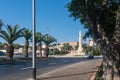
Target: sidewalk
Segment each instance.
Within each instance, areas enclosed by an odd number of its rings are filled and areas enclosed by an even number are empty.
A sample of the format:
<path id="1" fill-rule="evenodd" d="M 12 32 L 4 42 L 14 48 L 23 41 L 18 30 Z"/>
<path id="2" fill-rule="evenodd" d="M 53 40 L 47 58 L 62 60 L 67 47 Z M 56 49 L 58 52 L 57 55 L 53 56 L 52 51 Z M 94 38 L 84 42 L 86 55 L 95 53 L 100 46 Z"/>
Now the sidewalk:
<path id="1" fill-rule="evenodd" d="M 70 65 L 66 66 L 67 67 L 63 67 L 59 69 L 57 69 L 55 70 L 39 76 L 38 77 L 37 76 L 38 80 L 90 80 L 90 78 L 91 78 L 93 73 L 96 72 L 96 68 L 98 68 L 98 66 L 97 66 L 101 61 L 101 59 L 91 59 L 91 60 L 80 62 Z"/>

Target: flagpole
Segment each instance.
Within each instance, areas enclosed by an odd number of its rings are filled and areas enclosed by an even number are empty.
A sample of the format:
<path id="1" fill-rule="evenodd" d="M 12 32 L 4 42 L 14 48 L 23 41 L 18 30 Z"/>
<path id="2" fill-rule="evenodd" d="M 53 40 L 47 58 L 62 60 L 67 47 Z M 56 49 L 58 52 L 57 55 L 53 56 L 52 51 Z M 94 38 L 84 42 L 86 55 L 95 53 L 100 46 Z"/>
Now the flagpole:
<path id="1" fill-rule="evenodd" d="M 32 53 L 33 53 L 32 59 L 32 63 L 33 75 L 33 80 L 36 80 L 36 55 L 35 46 L 36 48 L 35 41 L 35 29 L 36 25 L 35 16 L 35 0 L 32 0 L 32 29 L 33 27 L 32 32 L 33 36 L 32 34 L 33 42 L 33 46 L 32 44 L 33 49 Z"/>

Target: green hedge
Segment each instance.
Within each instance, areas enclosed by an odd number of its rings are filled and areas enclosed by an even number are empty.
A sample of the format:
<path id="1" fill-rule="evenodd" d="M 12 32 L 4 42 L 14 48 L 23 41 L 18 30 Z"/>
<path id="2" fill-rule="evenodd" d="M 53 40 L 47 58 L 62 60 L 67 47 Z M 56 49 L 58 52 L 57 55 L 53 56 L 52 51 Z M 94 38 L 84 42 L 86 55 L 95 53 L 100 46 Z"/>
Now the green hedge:
<path id="1" fill-rule="evenodd" d="M 68 51 L 60 50 L 56 48 L 53 50 L 53 54 L 56 55 L 63 55 L 68 53 Z"/>
<path id="2" fill-rule="evenodd" d="M 93 55 L 97 56 L 100 55 L 101 55 L 101 53 L 98 48 L 95 48 L 93 51 Z"/>

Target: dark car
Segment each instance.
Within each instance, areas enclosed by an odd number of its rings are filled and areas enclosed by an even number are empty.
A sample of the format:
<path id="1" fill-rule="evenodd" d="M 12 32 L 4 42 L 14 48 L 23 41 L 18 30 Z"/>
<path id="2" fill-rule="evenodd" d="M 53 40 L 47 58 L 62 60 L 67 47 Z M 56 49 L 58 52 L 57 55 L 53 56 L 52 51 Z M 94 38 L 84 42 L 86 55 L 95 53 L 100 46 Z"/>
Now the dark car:
<path id="1" fill-rule="evenodd" d="M 89 54 L 88 58 L 90 59 L 94 59 L 94 56 L 91 54 Z"/>
<path id="2" fill-rule="evenodd" d="M 83 57 L 89 59 L 94 59 L 94 56 L 92 54 L 88 54 Z"/>
<path id="3" fill-rule="evenodd" d="M 5 56 L 5 53 L 1 51 L 0 52 L 0 56 Z"/>

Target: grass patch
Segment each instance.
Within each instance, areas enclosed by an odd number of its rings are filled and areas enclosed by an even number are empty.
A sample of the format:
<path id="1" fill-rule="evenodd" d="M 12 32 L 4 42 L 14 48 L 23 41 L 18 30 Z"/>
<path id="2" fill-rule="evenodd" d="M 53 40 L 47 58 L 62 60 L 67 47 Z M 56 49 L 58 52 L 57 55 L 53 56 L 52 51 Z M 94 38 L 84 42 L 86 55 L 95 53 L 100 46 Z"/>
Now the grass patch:
<path id="1" fill-rule="evenodd" d="M 96 76 L 95 80 L 101 80 L 103 72 L 103 64 L 100 65 L 102 66 L 100 66 Z"/>

